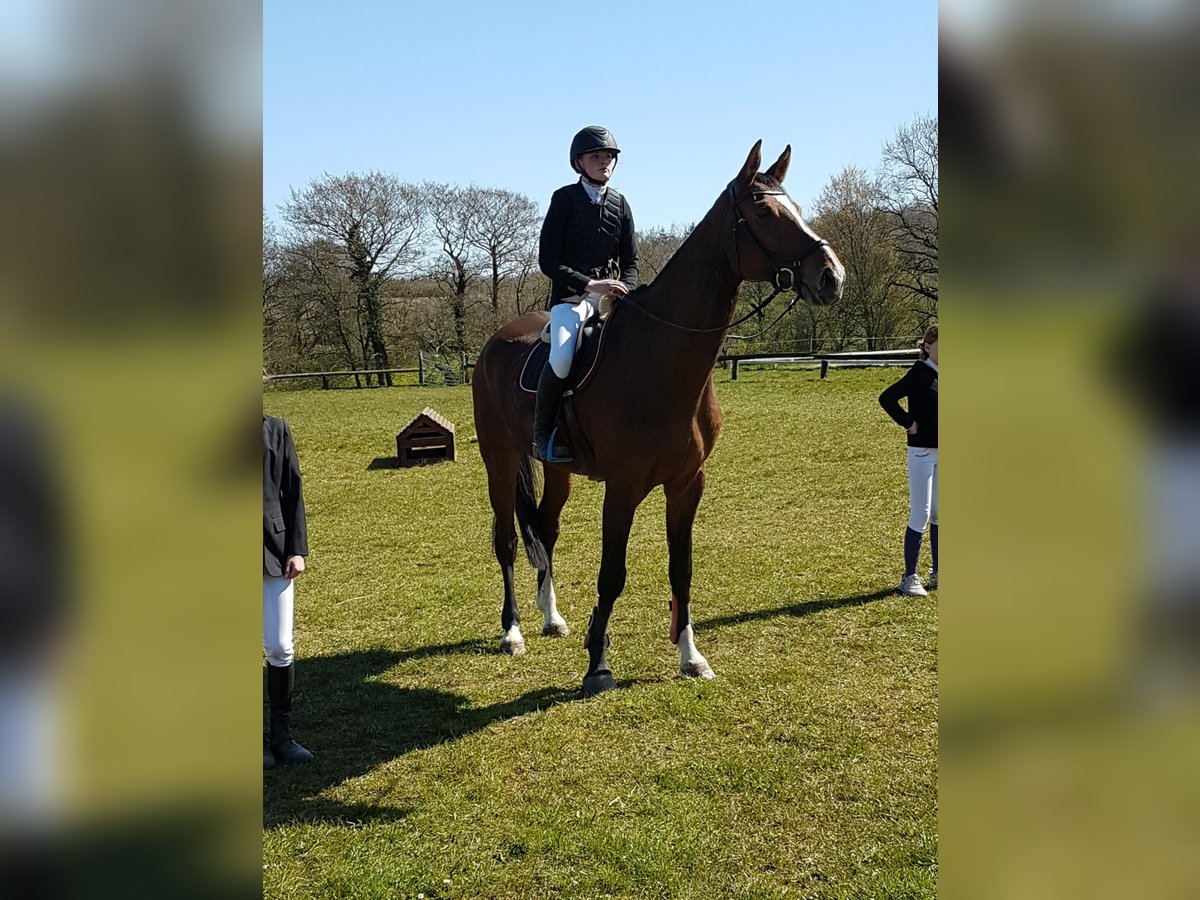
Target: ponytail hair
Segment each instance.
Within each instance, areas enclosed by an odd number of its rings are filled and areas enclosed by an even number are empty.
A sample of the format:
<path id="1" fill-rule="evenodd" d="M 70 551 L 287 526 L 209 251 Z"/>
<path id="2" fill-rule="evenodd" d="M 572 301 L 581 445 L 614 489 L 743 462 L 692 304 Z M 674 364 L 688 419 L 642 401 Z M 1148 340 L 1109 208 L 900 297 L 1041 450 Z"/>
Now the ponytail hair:
<path id="1" fill-rule="evenodd" d="M 920 361 L 927 360 L 929 355 L 926 349 L 926 345 L 937 342 L 938 338 L 938 325 L 933 325 L 926 330 L 923 337 L 920 342 Z"/>

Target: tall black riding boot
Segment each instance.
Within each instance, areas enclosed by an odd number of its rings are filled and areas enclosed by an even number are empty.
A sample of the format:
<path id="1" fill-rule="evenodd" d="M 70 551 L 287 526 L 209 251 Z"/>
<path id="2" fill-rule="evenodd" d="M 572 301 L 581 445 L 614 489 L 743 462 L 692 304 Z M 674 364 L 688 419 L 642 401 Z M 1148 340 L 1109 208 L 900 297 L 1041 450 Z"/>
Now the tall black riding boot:
<path id="1" fill-rule="evenodd" d="M 299 763 L 311 760 L 313 755 L 293 739 L 290 734 L 291 699 L 294 680 L 294 666 L 277 667 L 267 664 L 267 680 L 270 715 L 269 743 L 271 752 L 276 761 L 284 763 Z"/>
<path id="2" fill-rule="evenodd" d="M 573 457 L 559 433 L 556 422 L 560 401 L 567 381 L 558 377 L 547 362 L 540 377 L 536 398 L 533 426 L 533 454 L 537 459 L 550 462 L 571 462 Z"/>

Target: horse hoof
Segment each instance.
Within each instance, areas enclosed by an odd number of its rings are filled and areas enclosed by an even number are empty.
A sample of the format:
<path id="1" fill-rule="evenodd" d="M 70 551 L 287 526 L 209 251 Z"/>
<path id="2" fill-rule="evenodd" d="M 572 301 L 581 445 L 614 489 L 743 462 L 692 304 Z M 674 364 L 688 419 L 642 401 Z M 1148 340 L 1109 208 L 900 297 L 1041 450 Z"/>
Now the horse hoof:
<path id="1" fill-rule="evenodd" d="M 590 697 L 615 687 L 615 682 L 610 672 L 600 672 L 593 675 L 586 676 L 582 683 L 581 694 L 584 697 Z"/>
<path id="2" fill-rule="evenodd" d="M 541 634 L 545 637 L 567 637 L 570 633 L 570 629 L 565 621 L 560 620 L 544 626 Z"/>
<path id="3" fill-rule="evenodd" d="M 680 669 L 681 674 L 690 678 L 698 678 L 708 680 L 716 678 L 715 673 L 705 660 L 699 662 L 691 663 Z"/>
<path id="4" fill-rule="evenodd" d="M 523 639 L 510 639 L 506 637 L 501 640 L 500 645 L 501 651 L 512 656 L 519 656 L 526 653 L 526 646 Z"/>

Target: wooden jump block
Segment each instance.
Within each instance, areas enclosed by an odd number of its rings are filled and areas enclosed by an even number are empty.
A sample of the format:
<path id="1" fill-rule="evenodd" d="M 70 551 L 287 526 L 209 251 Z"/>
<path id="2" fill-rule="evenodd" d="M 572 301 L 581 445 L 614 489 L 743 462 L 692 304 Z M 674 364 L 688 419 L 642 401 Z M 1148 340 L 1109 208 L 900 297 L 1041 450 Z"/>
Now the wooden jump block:
<path id="1" fill-rule="evenodd" d="M 455 425 L 427 406 L 407 425 L 396 435 L 398 464 L 401 468 L 447 461 L 456 461 Z"/>

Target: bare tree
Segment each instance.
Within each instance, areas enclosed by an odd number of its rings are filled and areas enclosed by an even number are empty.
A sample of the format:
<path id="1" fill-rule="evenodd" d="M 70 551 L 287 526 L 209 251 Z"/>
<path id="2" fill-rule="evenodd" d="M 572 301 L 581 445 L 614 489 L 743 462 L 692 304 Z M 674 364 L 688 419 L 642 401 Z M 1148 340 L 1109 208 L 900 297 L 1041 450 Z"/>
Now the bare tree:
<path id="1" fill-rule="evenodd" d="M 829 181 L 814 205 L 814 228 L 834 246 L 846 270 L 846 279 L 840 306 L 861 332 L 868 349 L 878 349 L 886 338 L 895 336 L 904 317 L 896 301 L 897 258 L 890 241 L 891 224 L 879 187 L 858 167 L 848 167 Z M 849 336 L 843 328 L 843 340 Z"/>
<path id="2" fill-rule="evenodd" d="M 264 374 L 266 374 L 269 362 L 278 357 L 277 348 L 286 341 L 286 336 L 280 334 L 278 326 L 282 318 L 279 308 L 285 277 L 283 252 L 275 225 L 268 218 L 264 207 L 262 217 L 262 241 L 263 259 L 262 306 Z"/>
<path id="3" fill-rule="evenodd" d="M 895 138 L 884 146 L 881 182 L 885 208 L 894 216 L 891 237 L 898 255 L 899 269 L 895 284 L 916 301 L 915 308 L 922 326 L 937 315 L 939 258 L 938 227 L 938 121 L 936 117 L 920 116 L 898 130 Z"/>
<path id="4" fill-rule="evenodd" d="M 478 251 L 469 238 L 472 225 L 473 204 L 469 196 L 471 189 L 464 189 L 456 185 L 426 182 L 423 186 L 435 241 L 439 248 L 428 274 L 439 286 L 448 299 L 455 331 L 455 349 L 460 352 L 466 352 L 468 340 L 467 316 L 469 303 L 468 291 L 481 275 L 482 264 Z"/>
<path id="5" fill-rule="evenodd" d="M 338 249 L 334 264 L 341 268 L 353 286 L 363 367 L 390 367 L 390 360 L 382 329 L 382 286 L 391 279 L 410 273 L 419 251 L 424 228 L 423 204 L 419 189 L 381 172 L 371 171 L 364 174 L 328 175 L 313 181 L 302 191 L 292 190 L 291 200 L 282 207 L 283 219 L 293 228 L 293 246 L 315 246 L 321 241 Z M 390 374 L 381 380 L 391 385 Z"/>
<path id="6" fill-rule="evenodd" d="M 640 234 L 638 238 L 639 276 L 642 282 L 647 284 L 654 280 L 691 232 L 694 226 L 674 226 L 669 229 L 658 228 Z"/>
<path id="7" fill-rule="evenodd" d="M 328 241 L 319 240 L 288 247 L 286 251 L 288 312 L 295 341 L 295 351 L 303 358 L 313 357 L 319 362 L 332 358 L 350 368 L 356 368 L 369 358 L 370 351 L 364 311 L 359 301 L 354 283 L 350 279 L 342 250 Z"/>
<path id="8" fill-rule="evenodd" d="M 802 312 L 794 317 L 797 323 L 796 334 L 798 343 L 802 341 L 801 346 L 806 346 L 808 353 L 815 353 L 827 350 L 844 350 L 844 344 L 839 343 L 829 347 L 825 346 L 827 342 L 832 343 L 831 334 L 836 324 L 837 316 L 836 307 L 821 306 L 807 302 Z"/>
<path id="9" fill-rule="evenodd" d="M 262 215 L 263 288 L 263 298 L 264 318 L 278 292 L 283 276 L 283 253 L 278 234 L 278 229 L 267 216 L 265 208 L 263 208 Z"/>
<path id="10" fill-rule="evenodd" d="M 490 298 L 494 328 L 500 324 L 500 289 L 502 278 L 519 276 L 531 250 L 535 253 L 538 240 L 539 213 L 537 204 L 524 195 L 500 189 L 486 189 L 472 186 L 463 193 L 467 206 L 467 242 L 483 254 L 485 268 L 490 277 Z"/>
<path id="11" fill-rule="evenodd" d="M 336 248 L 324 241 L 288 246 L 281 242 L 277 227 L 263 214 L 263 372 L 293 371 L 311 367 L 317 354 L 333 352 L 339 361 L 353 367 L 362 357 L 351 348 L 361 343 L 356 339 L 352 341 L 342 321 L 350 286 Z"/>
<path id="12" fill-rule="evenodd" d="M 519 316 L 535 309 L 543 308 L 549 300 L 550 281 L 540 272 L 538 260 L 539 246 L 535 235 L 534 240 L 515 255 L 509 280 L 512 286 L 515 316 Z"/>

